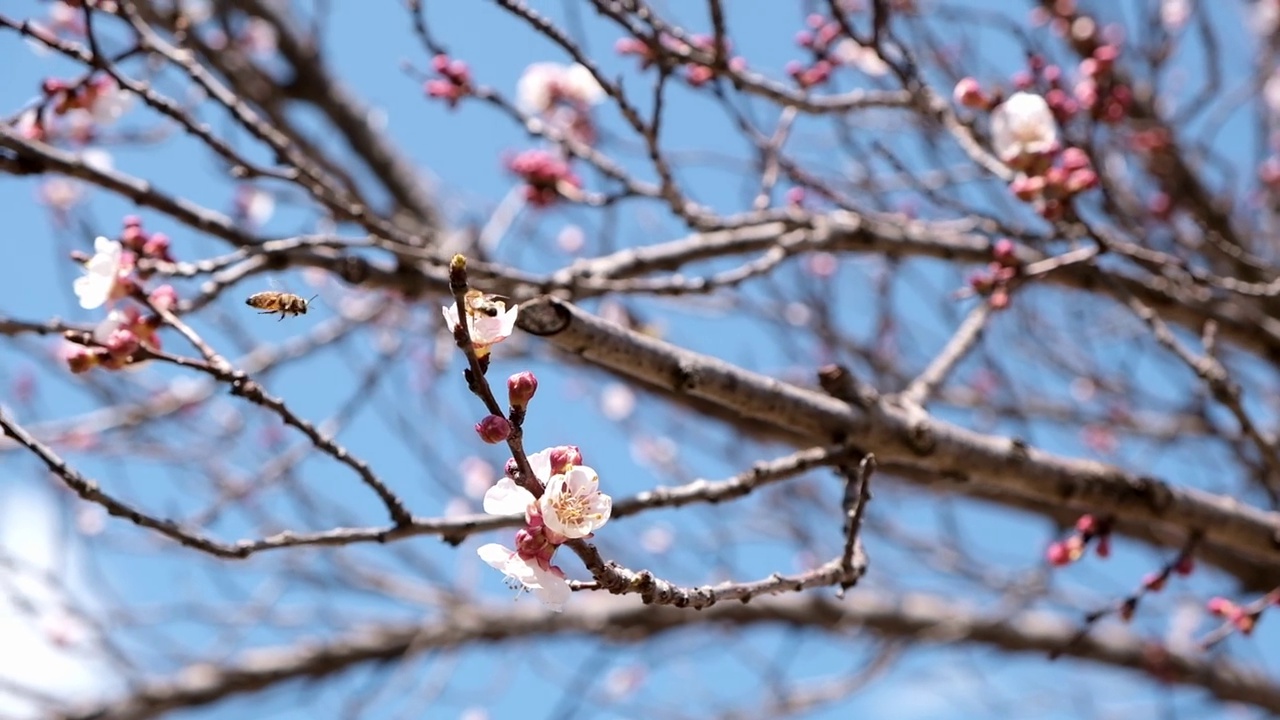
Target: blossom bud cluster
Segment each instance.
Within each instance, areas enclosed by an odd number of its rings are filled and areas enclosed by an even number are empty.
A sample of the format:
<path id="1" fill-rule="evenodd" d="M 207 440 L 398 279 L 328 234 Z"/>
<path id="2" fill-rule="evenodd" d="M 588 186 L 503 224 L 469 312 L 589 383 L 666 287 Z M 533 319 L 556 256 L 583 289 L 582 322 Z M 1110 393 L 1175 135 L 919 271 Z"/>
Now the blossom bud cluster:
<path id="1" fill-rule="evenodd" d="M 554 204 L 562 197 L 576 197 L 581 186 L 581 181 L 572 170 L 567 161 L 548 151 L 539 149 L 531 149 L 519 153 L 507 162 L 507 168 L 525 182 L 524 195 L 526 201 L 536 207 L 547 207 Z"/>
<path id="2" fill-rule="evenodd" d="M 456 107 L 461 98 L 470 95 L 473 91 L 469 67 L 464 61 L 452 59 L 443 54 L 437 54 L 432 61 L 432 68 L 440 77 L 429 80 L 424 83 L 424 92 L 429 96 L 445 100 L 451 108 Z"/>
<path id="3" fill-rule="evenodd" d="M 43 81 L 41 87 L 42 92 L 51 104 L 54 114 L 60 116 L 79 110 L 85 111 L 95 122 L 110 123 L 119 118 L 129 107 L 129 95 L 120 88 L 116 80 L 107 74 L 93 76 L 82 82 L 73 83 L 55 78 L 48 78 Z"/>
<path id="4" fill-rule="evenodd" d="M 1096 542 L 1095 549 L 1098 556 L 1105 559 L 1110 556 L 1110 544 L 1111 528 L 1110 521 L 1098 518 L 1090 513 L 1078 518 L 1073 534 L 1065 540 L 1057 541 L 1051 544 L 1046 554 L 1051 566 L 1065 566 L 1081 559 L 1091 542 Z"/>
<path id="5" fill-rule="evenodd" d="M 1268 607 L 1280 605 L 1280 593 L 1273 591 L 1260 601 L 1245 607 L 1224 597 L 1217 596 L 1210 599 L 1206 605 L 1206 610 L 1215 617 L 1223 618 L 1233 626 L 1235 630 L 1246 636 L 1251 634 L 1255 628 L 1261 615 Z"/>
<path id="6" fill-rule="evenodd" d="M 679 56 L 688 55 L 695 49 L 712 55 L 717 55 L 715 38 L 708 35 L 693 35 L 688 42 L 664 34 L 659 36 L 659 43 L 663 49 Z M 624 37 L 615 42 L 615 51 L 621 55 L 633 55 L 640 59 L 641 69 L 646 69 L 656 61 L 653 46 L 641 39 L 632 37 Z M 720 71 L 715 67 L 692 61 L 678 61 L 683 68 L 685 80 L 693 87 L 700 87 L 713 80 Z M 739 56 L 732 56 L 726 64 L 732 72 L 741 72 L 746 70 L 747 66 L 746 60 Z M 732 45 L 726 39 L 719 55 L 723 57 L 732 55 Z"/>
<path id="7" fill-rule="evenodd" d="M 1010 239 L 1001 239 L 994 244 L 992 250 L 993 260 L 984 271 L 970 275 L 969 282 L 971 288 L 980 295 L 990 298 L 992 307 L 1002 309 L 1008 306 L 1010 298 L 1010 284 L 1021 272 L 1021 264 L 1017 257 L 1015 245 Z"/>
<path id="8" fill-rule="evenodd" d="M 486 492 L 483 503 L 486 512 L 497 515 L 524 514 L 525 526 L 516 533 L 513 550 L 495 542 L 478 548 L 478 555 L 488 564 L 504 573 L 509 583 L 523 591 L 529 591 L 552 610 L 561 611 L 571 591 L 562 570 L 551 562 L 560 545 L 572 540 L 588 538 L 609 520 L 612 510 L 612 498 L 599 490 L 599 477 L 595 470 L 583 464 L 582 452 L 575 446 L 558 446 L 527 456 L 528 466 L 534 477 L 524 478 L 514 457 L 507 465 L 506 475 Z M 527 488 L 531 485 L 542 492 L 537 496 Z"/>
<path id="9" fill-rule="evenodd" d="M 95 367 L 116 370 L 136 363 L 139 349 L 159 350 L 161 345 L 157 331 L 163 320 L 157 315 L 145 316 L 137 306 L 114 307 L 117 302 L 144 293 L 150 305 L 160 310 L 171 310 L 177 306 L 178 294 L 168 283 L 145 292 L 141 284 L 155 271 L 151 266 L 139 267 L 139 259 L 171 261 L 169 238 L 161 232 L 149 233 L 144 230 L 141 219 L 135 216 L 127 216 L 118 241 L 99 236 L 95 241 L 95 253 L 91 256 L 73 252 L 73 258 L 84 264 L 84 274 L 73 282 L 73 289 L 83 308 L 92 310 L 105 305 L 109 308 L 107 316 L 96 326 L 91 335 L 92 344 L 68 344 L 63 355 L 72 373 L 83 373 Z"/>
<path id="10" fill-rule="evenodd" d="M 994 106 L 990 113 L 991 146 L 1001 160 L 1018 173 L 1010 183 L 1010 190 L 1020 199 L 1032 203 L 1038 213 L 1049 220 L 1061 219 L 1072 197 L 1097 186 L 1099 179 L 1085 150 L 1075 147 L 1061 147 L 1055 111 L 1043 96 L 1028 92 L 1017 92 L 998 104 L 971 78 L 965 78 L 957 84 L 954 95 L 957 102 L 968 107 L 983 108 Z"/>
<path id="11" fill-rule="evenodd" d="M 834 71 L 842 66 L 853 66 L 870 75 L 883 75 L 889 67 L 873 48 L 867 47 L 846 36 L 840 23 L 815 12 L 806 18 L 807 29 L 797 32 L 795 39 L 798 46 L 813 53 L 813 61 L 808 64 L 792 60 L 786 67 L 787 72 L 800 87 L 806 89 L 824 84 L 830 79 Z"/>

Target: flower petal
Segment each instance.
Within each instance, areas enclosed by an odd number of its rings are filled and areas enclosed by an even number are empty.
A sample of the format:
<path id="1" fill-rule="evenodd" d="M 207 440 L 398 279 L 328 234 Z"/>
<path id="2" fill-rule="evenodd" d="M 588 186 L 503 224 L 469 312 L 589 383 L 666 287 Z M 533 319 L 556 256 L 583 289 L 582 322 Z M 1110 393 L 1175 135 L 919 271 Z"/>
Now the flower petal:
<path id="1" fill-rule="evenodd" d="M 536 500 L 529 491 L 517 485 L 512 479 L 504 477 L 486 491 L 483 501 L 483 508 L 488 514 L 500 515 L 521 514 Z"/>
<path id="2" fill-rule="evenodd" d="M 543 570 L 535 565 L 529 565 L 532 571 L 535 584 L 525 584 L 541 602 L 554 612 L 561 612 L 572 592 L 566 580 L 554 572 Z"/>
<path id="3" fill-rule="evenodd" d="M 550 459 L 553 448 L 548 448 L 540 452 L 528 455 L 528 460 L 536 478 L 545 484 L 551 479 L 551 463 Z"/>

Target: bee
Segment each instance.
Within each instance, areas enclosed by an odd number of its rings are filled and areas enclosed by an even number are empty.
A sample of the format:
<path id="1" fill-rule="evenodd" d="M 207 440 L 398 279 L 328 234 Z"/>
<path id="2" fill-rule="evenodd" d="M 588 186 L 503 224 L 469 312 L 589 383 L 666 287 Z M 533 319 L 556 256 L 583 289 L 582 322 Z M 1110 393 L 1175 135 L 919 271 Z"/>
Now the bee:
<path id="1" fill-rule="evenodd" d="M 310 303 L 317 295 L 309 299 L 305 299 L 297 295 L 276 290 L 257 292 L 246 299 L 246 304 L 263 311 L 257 314 L 274 314 L 279 313 L 281 322 L 288 315 L 306 314 Z"/>
<path id="2" fill-rule="evenodd" d="M 491 317 L 495 317 L 506 311 L 506 305 L 498 295 L 487 294 L 479 290 L 470 289 L 464 297 L 466 312 L 470 315 L 482 314 Z"/>

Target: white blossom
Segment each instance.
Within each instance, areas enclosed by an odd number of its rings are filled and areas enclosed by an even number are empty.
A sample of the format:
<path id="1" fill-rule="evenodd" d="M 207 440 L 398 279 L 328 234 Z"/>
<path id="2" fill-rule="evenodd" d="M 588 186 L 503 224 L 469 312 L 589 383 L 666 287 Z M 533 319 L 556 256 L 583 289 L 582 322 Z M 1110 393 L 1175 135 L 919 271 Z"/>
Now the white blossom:
<path id="1" fill-rule="evenodd" d="M 568 538 L 581 538 L 586 537 L 605 524 L 611 515 L 612 501 L 610 496 L 599 491 L 599 475 L 589 466 L 575 466 L 566 473 L 554 476 L 547 484 L 546 491 L 539 500 L 539 505 L 545 525 L 549 530 Z"/>
<path id="2" fill-rule="evenodd" d="M 1056 122 L 1046 101 L 1041 96 L 1031 93 L 1019 92 L 1014 94 L 994 110 L 991 115 L 992 142 L 996 152 L 1003 161 L 1010 162 L 1021 157 L 1049 152 L 1056 146 L 1058 137 Z"/>
<path id="3" fill-rule="evenodd" d="M 123 267 L 123 246 L 119 243 L 100 236 L 95 239 L 95 253 L 85 265 L 85 274 L 73 282 L 74 293 L 79 297 L 81 308 L 92 309 L 102 306 L 111 297 Z"/>
<path id="4" fill-rule="evenodd" d="M 568 66 L 550 62 L 542 62 L 529 65 L 517 83 L 517 104 L 527 113 L 541 113 L 551 109 L 558 99 L 584 106 L 594 105 L 604 98 L 604 91 L 587 68 L 579 64 Z"/>
<path id="5" fill-rule="evenodd" d="M 553 570 L 544 570 L 535 563 L 522 558 L 514 551 L 492 542 L 477 549 L 478 554 L 486 563 L 504 573 L 509 584 L 518 586 L 531 593 L 550 609 L 556 612 L 561 612 L 570 595 L 571 591 L 565 579 Z"/>
<path id="6" fill-rule="evenodd" d="M 477 355 L 482 357 L 488 354 L 490 346 L 498 343 L 510 336 L 514 330 L 518 312 L 518 305 L 508 309 L 502 301 L 493 301 L 498 310 L 497 315 L 491 316 L 478 312 L 467 311 L 468 332 Z M 441 308 L 448 327 L 452 329 L 460 324 L 456 304 L 452 303 Z"/>

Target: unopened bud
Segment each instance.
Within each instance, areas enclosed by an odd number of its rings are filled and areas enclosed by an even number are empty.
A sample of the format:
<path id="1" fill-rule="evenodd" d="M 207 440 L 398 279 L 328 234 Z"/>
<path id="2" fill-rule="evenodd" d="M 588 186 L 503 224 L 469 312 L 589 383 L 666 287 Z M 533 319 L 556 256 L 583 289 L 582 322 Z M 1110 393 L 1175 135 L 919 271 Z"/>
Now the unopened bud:
<path id="1" fill-rule="evenodd" d="M 158 287 L 149 294 L 149 302 L 158 310 L 167 311 L 172 310 L 176 307 L 178 300 L 177 292 L 170 284 L 165 284 Z"/>
<path id="2" fill-rule="evenodd" d="M 566 473 L 575 466 L 581 464 L 583 460 L 580 450 L 577 446 L 559 446 L 552 449 L 549 458 L 551 469 L 551 473 L 554 475 Z"/>
<path id="3" fill-rule="evenodd" d="M 1046 553 L 1047 559 L 1052 566 L 1065 566 L 1072 562 L 1071 554 L 1065 543 L 1059 542 L 1054 542 L 1049 547 Z"/>
<path id="4" fill-rule="evenodd" d="M 1002 238 L 995 243 L 993 247 L 993 257 L 1004 266 L 1017 265 L 1016 247 L 1012 241 L 1006 238 Z"/>
<path id="5" fill-rule="evenodd" d="M 534 374 L 530 371 L 523 371 L 509 377 L 507 383 L 510 405 L 514 408 L 525 408 L 534 395 L 538 386 L 538 382 Z"/>
<path id="6" fill-rule="evenodd" d="M 1090 514 L 1086 514 L 1077 519 L 1076 526 L 1076 530 L 1084 534 L 1093 534 L 1099 531 L 1099 524 L 1095 516 Z"/>
<path id="7" fill-rule="evenodd" d="M 505 441 L 510 436 L 512 428 L 510 422 L 504 417 L 497 415 L 489 415 L 475 425 L 475 431 L 486 443 L 495 444 Z"/>
<path id="8" fill-rule="evenodd" d="M 1226 598 L 1218 596 L 1212 598 L 1207 602 L 1206 607 L 1207 611 L 1213 615 L 1223 617 L 1231 615 L 1237 611 L 1237 606 L 1233 602 Z"/>
<path id="9" fill-rule="evenodd" d="M 957 103 L 966 107 L 979 108 L 985 107 L 989 101 L 977 80 L 971 77 L 966 77 L 958 82 L 954 90 L 954 98 Z"/>

